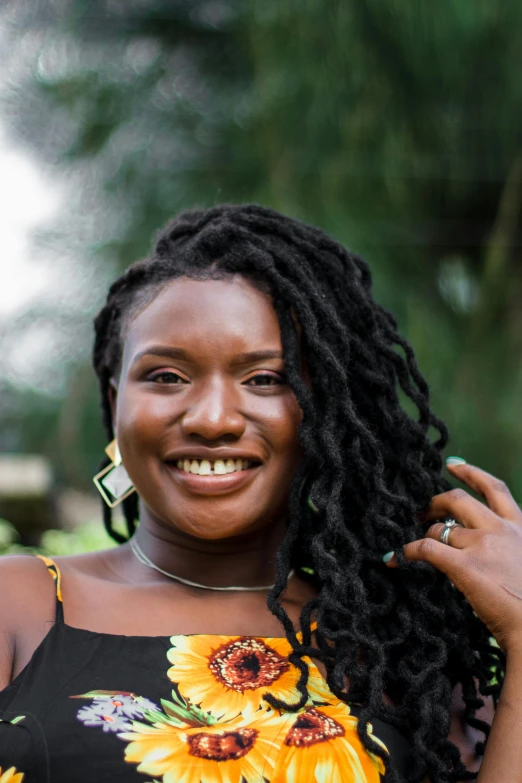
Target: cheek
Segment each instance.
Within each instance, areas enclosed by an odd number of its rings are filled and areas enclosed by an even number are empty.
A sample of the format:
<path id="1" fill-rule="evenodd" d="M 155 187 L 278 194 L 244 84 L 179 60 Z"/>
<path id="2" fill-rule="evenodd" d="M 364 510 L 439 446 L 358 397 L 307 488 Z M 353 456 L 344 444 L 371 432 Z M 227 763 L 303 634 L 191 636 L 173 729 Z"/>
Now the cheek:
<path id="1" fill-rule="evenodd" d="M 302 412 L 296 400 L 292 395 L 282 401 L 281 409 L 276 412 L 270 422 L 271 442 L 276 453 L 286 457 L 296 456 L 300 455 L 301 449 L 299 438 L 299 429 L 302 419 Z"/>
<path id="2" fill-rule="evenodd" d="M 137 449 L 146 451 L 148 447 L 157 446 L 172 417 L 172 403 L 158 396 L 126 393 L 122 396 L 117 412 L 116 427 L 117 435 L 120 446 L 123 450 L 133 451 Z"/>

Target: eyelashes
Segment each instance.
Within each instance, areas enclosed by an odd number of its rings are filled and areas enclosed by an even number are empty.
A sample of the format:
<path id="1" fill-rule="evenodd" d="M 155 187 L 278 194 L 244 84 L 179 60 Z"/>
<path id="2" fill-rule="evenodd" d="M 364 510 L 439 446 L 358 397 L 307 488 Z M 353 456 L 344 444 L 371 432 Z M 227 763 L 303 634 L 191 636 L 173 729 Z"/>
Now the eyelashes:
<path id="1" fill-rule="evenodd" d="M 163 371 L 150 375 L 147 380 L 164 385 L 179 385 L 188 383 L 188 381 L 183 378 L 177 373 L 173 371 Z M 172 380 L 165 380 L 165 378 L 169 378 Z"/>
<path id="2" fill-rule="evenodd" d="M 284 384 L 284 379 L 280 376 L 264 373 L 260 373 L 254 376 L 253 376 L 246 381 L 245 384 L 256 386 L 276 386 Z M 260 383 L 256 383 L 254 382 L 259 380 L 262 379 L 266 382 Z M 250 383 L 253 381 L 254 383 Z"/>

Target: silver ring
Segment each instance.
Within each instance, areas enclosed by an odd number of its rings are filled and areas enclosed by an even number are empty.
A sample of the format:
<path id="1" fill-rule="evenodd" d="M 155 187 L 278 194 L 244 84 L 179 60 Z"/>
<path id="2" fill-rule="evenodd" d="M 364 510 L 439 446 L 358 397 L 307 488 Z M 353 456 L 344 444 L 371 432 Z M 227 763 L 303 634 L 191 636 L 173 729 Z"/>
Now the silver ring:
<path id="1" fill-rule="evenodd" d="M 459 523 L 454 519 L 450 519 L 445 522 L 440 534 L 440 541 L 444 544 L 449 545 L 449 537 L 452 530 L 456 527 L 463 527 L 463 525 Z"/>

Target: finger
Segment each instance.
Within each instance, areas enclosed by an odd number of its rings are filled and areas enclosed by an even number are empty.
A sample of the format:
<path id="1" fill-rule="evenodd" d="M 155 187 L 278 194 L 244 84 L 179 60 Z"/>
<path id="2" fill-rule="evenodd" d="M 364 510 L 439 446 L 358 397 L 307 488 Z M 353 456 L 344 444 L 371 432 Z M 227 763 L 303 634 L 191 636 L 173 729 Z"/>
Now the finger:
<path id="1" fill-rule="evenodd" d="M 453 581 L 456 579 L 464 566 L 463 559 L 463 554 L 461 550 L 445 545 L 440 542 L 428 537 L 415 541 L 404 546 L 403 551 L 406 560 L 412 562 L 425 562 L 430 564 L 445 574 Z M 389 553 L 382 558 L 388 567 L 399 567 L 394 553 Z"/>
<path id="2" fill-rule="evenodd" d="M 451 528 L 445 545 L 448 545 L 457 549 L 463 549 L 470 545 L 473 539 L 474 532 L 458 525 Z M 444 523 L 438 522 L 431 526 L 426 533 L 426 536 L 434 540 L 444 544 L 441 540 L 441 535 L 446 526 Z"/>
<path id="3" fill-rule="evenodd" d="M 470 495 L 464 489 L 456 488 L 433 497 L 424 515 L 426 521 L 438 520 L 446 516 L 453 517 L 467 528 L 496 529 L 501 523 L 497 515 L 484 504 Z"/>
<path id="4" fill-rule="evenodd" d="M 522 512 L 512 495 L 506 483 L 479 467 L 466 463 L 455 463 L 447 462 L 447 468 L 454 476 L 465 483 L 475 492 L 483 497 L 492 511 L 502 517 L 509 519 L 522 521 Z"/>

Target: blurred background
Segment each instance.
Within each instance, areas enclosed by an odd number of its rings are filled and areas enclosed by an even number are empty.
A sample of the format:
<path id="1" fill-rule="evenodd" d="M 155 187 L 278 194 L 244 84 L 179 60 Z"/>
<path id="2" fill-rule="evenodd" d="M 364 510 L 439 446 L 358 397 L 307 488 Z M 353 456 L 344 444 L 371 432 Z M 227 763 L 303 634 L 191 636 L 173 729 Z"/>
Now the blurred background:
<path id="1" fill-rule="evenodd" d="M 435 4 L 382 0 L 6 0 L 0 6 L 0 489 L 0 553 L 36 548 L 60 554 L 107 545 L 92 479 L 104 449 L 96 381 L 89 362 L 93 315 L 102 303 L 108 284 L 124 267 L 147 252 L 154 232 L 179 209 L 225 201 L 256 201 L 318 225 L 367 258 L 374 273 L 376 298 L 397 316 L 432 387 L 434 409 L 450 426 L 449 454 L 459 454 L 506 479 L 520 503 L 522 493 L 522 4 L 517 0 L 440 0 Z"/>

